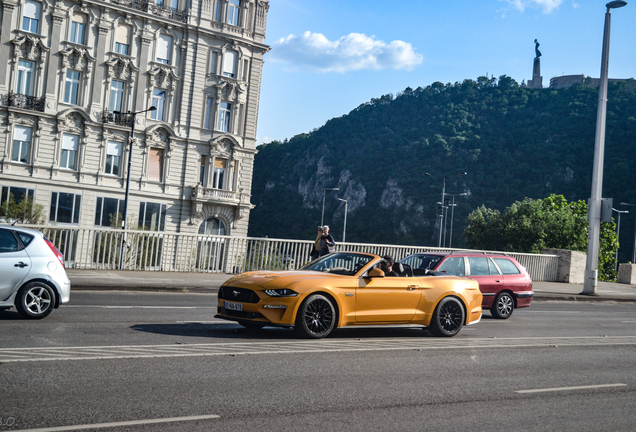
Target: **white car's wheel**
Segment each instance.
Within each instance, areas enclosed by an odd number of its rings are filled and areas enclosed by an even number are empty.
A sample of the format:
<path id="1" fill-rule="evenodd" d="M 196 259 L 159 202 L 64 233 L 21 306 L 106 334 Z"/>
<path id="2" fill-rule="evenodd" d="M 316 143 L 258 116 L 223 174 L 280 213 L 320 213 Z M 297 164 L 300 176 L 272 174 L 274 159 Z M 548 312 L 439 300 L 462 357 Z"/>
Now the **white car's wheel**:
<path id="1" fill-rule="evenodd" d="M 55 295 L 53 290 L 46 284 L 42 282 L 30 282 L 20 289 L 16 297 L 15 307 L 24 318 L 33 319 L 40 319 L 49 315 L 53 310 L 55 302 Z"/>

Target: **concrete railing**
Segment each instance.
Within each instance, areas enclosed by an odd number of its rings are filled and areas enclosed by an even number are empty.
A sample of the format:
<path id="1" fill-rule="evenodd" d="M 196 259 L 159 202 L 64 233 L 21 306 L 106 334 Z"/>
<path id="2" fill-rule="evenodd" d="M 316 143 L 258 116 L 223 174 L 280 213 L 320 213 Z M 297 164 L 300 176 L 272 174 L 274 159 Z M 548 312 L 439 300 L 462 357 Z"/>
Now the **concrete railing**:
<path id="1" fill-rule="evenodd" d="M 122 249 L 122 239 L 125 239 L 123 270 L 239 273 L 244 271 L 297 269 L 309 261 L 309 256 L 314 243 L 310 240 L 298 240 L 183 234 L 171 234 L 150 231 L 102 229 L 83 229 L 71 227 L 22 225 L 40 230 L 58 247 L 64 256 L 66 268 L 89 269 L 119 269 Z M 559 257 L 555 255 L 515 253 L 492 251 L 473 251 L 505 254 L 516 258 L 528 271 L 534 281 L 556 281 Z M 411 254 L 422 252 L 463 250 L 445 248 L 353 243 L 338 243 L 335 250 L 357 251 L 383 255 L 389 254 L 398 260 Z"/>

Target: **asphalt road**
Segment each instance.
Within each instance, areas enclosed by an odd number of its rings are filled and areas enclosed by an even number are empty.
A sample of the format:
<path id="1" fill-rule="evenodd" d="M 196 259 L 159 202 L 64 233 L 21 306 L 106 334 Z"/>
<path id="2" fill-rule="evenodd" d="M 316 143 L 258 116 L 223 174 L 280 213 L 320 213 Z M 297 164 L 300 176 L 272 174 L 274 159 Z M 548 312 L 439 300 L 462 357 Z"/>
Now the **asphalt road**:
<path id="1" fill-rule="evenodd" d="M 31 430 L 190 431 L 230 430 L 235 431 L 360 430 L 369 431 L 484 430 L 575 431 L 636 430 L 636 305 L 619 303 L 535 302 L 529 309 L 516 310 L 506 322 L 492 319 L 486 311 L 481 323 L 463 329 L 458 336 L 448 339 L 434 338 L 418 327 L 341 328 L 331 337 L 320 341 L 298 340 L 292 330 L 273 328 L 250 332 L 232 323 L 215 320 L 216 301 L 214 295 L 118 292 L 73 292 L 73 301 L 42 321 L 24 321 L 13 311 L 0 312 L 0 431 Z"/>

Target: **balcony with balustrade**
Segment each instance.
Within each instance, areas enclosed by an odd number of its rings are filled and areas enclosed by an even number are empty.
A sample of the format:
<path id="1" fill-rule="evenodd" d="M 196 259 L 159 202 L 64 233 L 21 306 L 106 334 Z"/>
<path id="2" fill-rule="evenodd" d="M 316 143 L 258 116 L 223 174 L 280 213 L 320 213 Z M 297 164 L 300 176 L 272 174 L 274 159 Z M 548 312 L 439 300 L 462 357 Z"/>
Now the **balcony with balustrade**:
<path id="1" fill-rule="evenodd" d="M 186 23 L 188 22 L 189 15 L 187 10 L 179 10 L 174 8 L 163 6 L 163 4 L 158 5 L 154 1 L 142 0 L 110 0 L 111 3 L 149 13 L 162 17 Z"/>
<path id="2" fill-rule="evenodd" d="M 37 98 L 39 97 L 15 93 L 11 90 L 7 95 L 7 106 L 43 112 L 45 111 L 45 105 L 46 101 L 45 97 Z"/>

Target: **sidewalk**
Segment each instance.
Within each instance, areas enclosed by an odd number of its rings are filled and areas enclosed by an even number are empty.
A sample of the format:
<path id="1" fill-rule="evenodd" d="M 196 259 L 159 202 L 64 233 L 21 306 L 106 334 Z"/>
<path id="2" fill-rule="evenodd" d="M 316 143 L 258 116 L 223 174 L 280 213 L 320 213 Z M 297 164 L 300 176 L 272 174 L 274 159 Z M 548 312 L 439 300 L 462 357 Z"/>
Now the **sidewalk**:
<path id="1" fill-rule="evenodd" d="M 221 284 L 234 275 L 222 273 L 193 273 L 130 271 L 96 270 L 86 270 L 68 269 L 67 273 L 71 281 L 72 290 L 116 290 L 139 291 L 189 292 L 216 294 Z M 533 282 L 534 301 L 607 301 L 630 302 L 636 303 L 636 285 L 631 285 L 607 282 L 598 282 L 596 296 L 581 295 L 584 285 L 553 282 Z"/>

